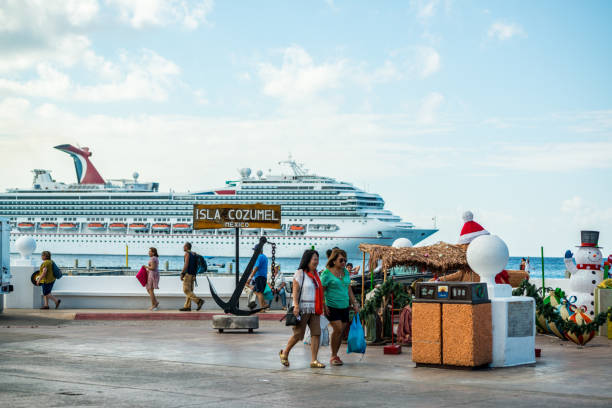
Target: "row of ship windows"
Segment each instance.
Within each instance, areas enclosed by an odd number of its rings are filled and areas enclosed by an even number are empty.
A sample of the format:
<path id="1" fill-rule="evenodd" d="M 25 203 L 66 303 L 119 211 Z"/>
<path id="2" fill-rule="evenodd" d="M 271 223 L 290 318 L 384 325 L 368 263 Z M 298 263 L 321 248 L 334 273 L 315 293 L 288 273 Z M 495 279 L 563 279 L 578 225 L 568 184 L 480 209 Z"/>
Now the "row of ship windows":
<path id="1" fill-rule="evenodd" d="M 216 241 L 203 241 L 195 240 L 193 244 L 214 244 L 223 243 L 234 244 L 234 241 L 232 237 L 224 237 L 218 237 L 217 237 Z M 151 244 L 177 244 L 176 241 L 167 241 L 161 240 L 157 241 L 153 240 L 135 240 L 133 241 L 129 241 L 128 244 L 140 243 Z M 123 241 L 119 242 L 118 241 L 97 239 L 79 238 L 79 242 L 109 243 L 126 244 Z M 54 243 L 59 242 L 74 243 L 74 240 L 64 239 L 52 239 L 42 238 L 37 240 L 40 242 L 50 242 Z M 309 237 L 308 240 L 312 242 L 319 241 L 331 240 L 331 237 L 325 237 L 315 238 Z M 273 237 L 276 239 L 283 241 L 283 242 L 289 238 L 285 237 Z M 286 245 L 297 245 L 302 243 L 296 242 L 287 242 Z M 260 236 L 253 236 L 254 240 Z M 228 239 L 227 241 L 223 241 L 224 238 Z"/>
<path id="2" fill-rule="evenodd" d="M 282 216 L 328 216 L 335 215 L 339 216 L 356 215 L 360 215 L 354 211 L 325 211 L 325 209 L 321 209 L 316 212 L 307 212 L 303 211 L 295 212 L 282 212 Z M 191 213 L 175 213 L 146 211 L 139 211 L 137 215 L 153 215 L 177 217 L 184 216 Z M 30 211 L 0 211 L 0 216 L 19 215 L 23 216 L 32 215 L 40 215 L 40 212 Z M 122 212 L 116 211 L 118 212 L 110 212 L 108 216 L 128 216 L 135 215 L 134 213 Z M 88 215 L 92 213 L 89 211 L 71 211 L 69 215 Z M 65 212 L 52 210 L 44 212 L 54 215 L 62 215 L 66 214 Z"/>
<path id="3" fill-rule="evenodd" d="M 206 201 L 214 202 L 230 200 L 251 200 L 272 198 L 276 199 L 299 200 L 343 200 L 347 198 L 343 196 L 331 197 L 327 195 L 318 196 L 310 194 L 306 195 L 297 195 L 295 196 L 283 193 L 284 194 L 259 194 L 255 197 L 239 197 L 239 195 L 246 195 L 250 196 L 252 194 L 227 195 L 206 197 L 193 197 L 192 200 L 204 203 Z M 107 200 L 103 201 L 83 200 L 67 200 L 59 198 L 51 201 L 41 200 L 30 201 L 28 200 L 19 200 L 19 204 L 47 205 L 60 204 L 79 205 L 79 202 L 86 202 L 93 205 L 105 205 L 109 204 L 120 205 L 127 205 L 166 204 L 176 203 L 178 200 L 165 199 L 167 200 L 135 200 L 125 201 Z M 0 205 L 15 205 L 15 201 L 0 201 Z M 363 199 L 372 199 L 367 197 L 359 197 Z"/>
<path id="4" fill-rule="evenodd" d="M 117 209 L 136 209 L 145 207 L 159 209 L 180 209 L 184 210 L 191 209 L 193 205 L 184 205 L 168 204 L 164 205 L 157 203 L 149 203 L 151 202 L 140 205 L 135 205 L 138 203 L 132 203 L 129 205 L 123 205 L 116 203 L 105 203 L 105 205 L 95 205 L 91 203 L 61 203 L 45 204 L 41 203 L 35 204 L 27 204 L 21 203 L 18 205 L 13 204 L 9 205 L 0 205 L 0 209 L 4 208 L 8 209 L 17 207 L 27 209 L 49 208 L 58 207 L 68 209 L 110 208 Z M 290 202 L 286 203 L 281 200 L 253 200 L 243 199 L 239 202 L 249 203 L 252 202 L 266 202 L 288 206 L 297 204 L 306 205 L 310 204 L 318 206 L 323 205 L 376 205 L 383 203 L 380 201 L 357 201 L 353 200 L 329 201 L 295 200 L 298 202 Z M 216 202 L 202 201 L 196 204 L 219 204 Z"/>

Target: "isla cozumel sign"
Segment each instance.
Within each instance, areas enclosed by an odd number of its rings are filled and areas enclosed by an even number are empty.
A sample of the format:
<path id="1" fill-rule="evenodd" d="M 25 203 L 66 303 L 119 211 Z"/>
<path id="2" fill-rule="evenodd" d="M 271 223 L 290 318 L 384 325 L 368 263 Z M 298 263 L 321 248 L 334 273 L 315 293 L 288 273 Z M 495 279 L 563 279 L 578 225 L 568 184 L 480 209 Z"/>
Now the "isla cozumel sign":
<path id="1" fill-rule="evenodd" d="M 194 229 L 246 228 L 256 228 L 277 229 L 281 229 L 281 205 L 269 205 L 256 203 L 258 204 L 225 204 L 205 205 L 195 204 L 193 211 L 193 225 Z"/>

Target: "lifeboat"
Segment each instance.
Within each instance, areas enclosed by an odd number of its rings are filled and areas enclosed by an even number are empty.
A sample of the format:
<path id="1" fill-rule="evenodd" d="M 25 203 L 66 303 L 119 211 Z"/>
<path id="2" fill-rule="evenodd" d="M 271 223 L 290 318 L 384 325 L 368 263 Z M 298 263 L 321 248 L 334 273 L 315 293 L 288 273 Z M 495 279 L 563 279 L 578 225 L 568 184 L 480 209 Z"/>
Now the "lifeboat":
<path id="1" fill-rule="evenodd" d="M 304 227 L 300 225 L 291 225 L 289 229 L 291 230 L 289 231 L 304 231 Z"/>
<path id="2" fill-rule="evenodd" d="M 133 223 L 129 225 L 129 229 L 132 231 L 136 232 L 140 232 L 147 231 L 148 229 L 146 225 L 142 223 Z"/>
<path id="3" fill-rule="evenodd" d="M 73 223 L 61 223 L 60 225 L 60 229 L 64 231 L 72 231 L 77 229 L 77 224 Z"/>
<path id="4" fill-rule="evenodd" d="M 152 226 L 152 230 L 156 232 L 168 232 L 170 228 L 170 225 L 168 224 L 153 224 Z"/>
<path id="5" fill-rule="evenodd" d="M 40 226 L 41 229 L 44 230 L 53 230 L 57 228 L 57 224 L 55 223 L 41 223 Z"/>
<path id="6" fill-rule="evenodd" d="M 173 227 L 172 227 L 175 232 L 186 232 L 191 231 L 192 228 L 190 224 L 180 223 L 178 224 L 174 224 Z"/>
<path id="7" fill-rule="evenodd" d="M 21 230 L 31 230 L 34 228 L 34 224 L 32 223 L 20 223 L 16 226 Z"/>
<path id="8" fill-rule="evenodd" d="M 121 230 L 125 230 L 127 226 L 125 223 L 112 223 L 109 225 L 109 229 L 114 231 Z"/>
<path id="9" fill-rule="evenodd" d="M 106 229 L 105 224 L 101 223 L 89 223 L 87 228 L 93 231 L 101 231 Z"/>

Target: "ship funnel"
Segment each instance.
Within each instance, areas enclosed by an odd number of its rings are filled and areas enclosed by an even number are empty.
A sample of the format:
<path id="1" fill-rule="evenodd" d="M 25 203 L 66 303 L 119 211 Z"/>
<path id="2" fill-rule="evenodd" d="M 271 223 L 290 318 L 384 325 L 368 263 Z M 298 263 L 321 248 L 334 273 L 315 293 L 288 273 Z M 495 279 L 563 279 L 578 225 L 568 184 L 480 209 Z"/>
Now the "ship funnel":
<path id="1" fill-rule="evenodd" d="M 87 147 L 80 149 L 68 144 L 60 145 L 54 147 L 68 154 L 72 157 L 74 161 L 78 184 L 105 184 L 104 180 L 89 159 L 92 154 Z"/>

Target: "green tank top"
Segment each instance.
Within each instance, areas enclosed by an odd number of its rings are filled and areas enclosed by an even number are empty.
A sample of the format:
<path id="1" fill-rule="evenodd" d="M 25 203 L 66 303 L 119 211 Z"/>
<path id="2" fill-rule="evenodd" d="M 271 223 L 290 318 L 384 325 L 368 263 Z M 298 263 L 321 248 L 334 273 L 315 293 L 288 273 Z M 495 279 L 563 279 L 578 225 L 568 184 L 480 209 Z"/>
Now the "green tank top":
<path id="1" fill-rule="evenodd" d="M 335 276 L 330 270 L 326 269 L 321 273 L 320 279 L 325 289 L 325 299 L 328 306 L 335 308 L 345 308 L 349 307 L 349 297 L 348 290 L 351 281 L 349 273 L 347 269 L 344 269 L 344 275 L 341 280 Z"/>

